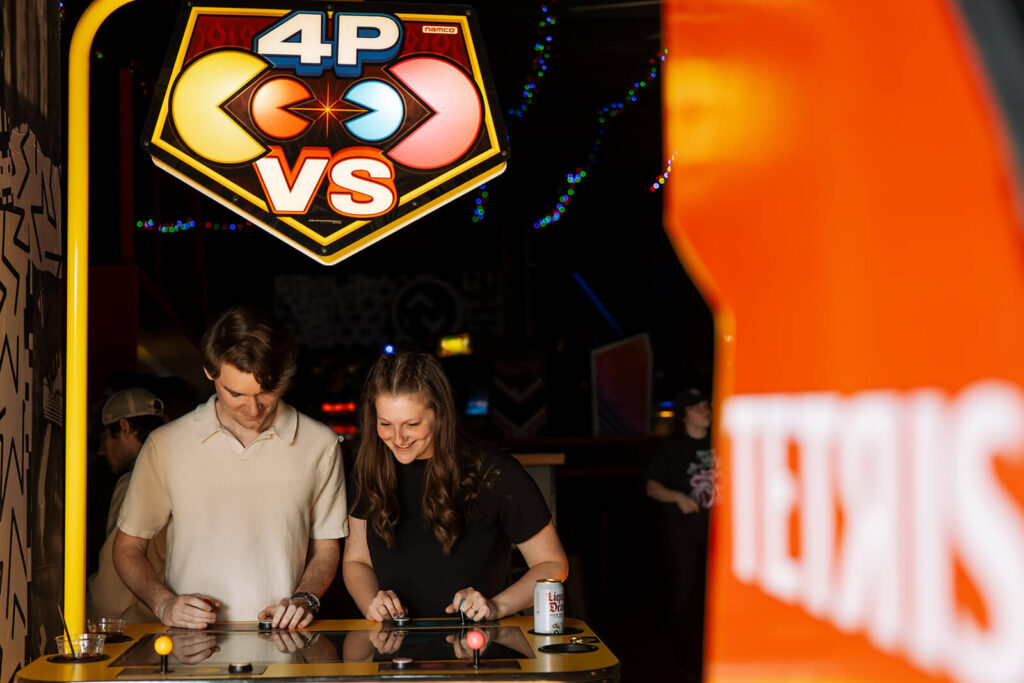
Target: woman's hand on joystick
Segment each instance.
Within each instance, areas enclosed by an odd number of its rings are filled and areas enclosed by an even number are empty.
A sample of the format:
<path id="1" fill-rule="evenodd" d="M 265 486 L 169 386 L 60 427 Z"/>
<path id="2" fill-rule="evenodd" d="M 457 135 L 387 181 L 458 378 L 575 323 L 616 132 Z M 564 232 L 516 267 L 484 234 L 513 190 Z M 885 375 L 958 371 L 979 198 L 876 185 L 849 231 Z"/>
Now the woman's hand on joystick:
<path id="1" fill-rule="evenodd" d="M 445 607 L 445 612 L 451 614 L 460 613 L 460 620 L 463 613 L 467 619 L 477 622 L 488 620 L 495 620 L 500 618 L 498 608 L 494 602 L 473 588 L 469 587 L 458 591 L 454 596 L 450 604 Z"/>

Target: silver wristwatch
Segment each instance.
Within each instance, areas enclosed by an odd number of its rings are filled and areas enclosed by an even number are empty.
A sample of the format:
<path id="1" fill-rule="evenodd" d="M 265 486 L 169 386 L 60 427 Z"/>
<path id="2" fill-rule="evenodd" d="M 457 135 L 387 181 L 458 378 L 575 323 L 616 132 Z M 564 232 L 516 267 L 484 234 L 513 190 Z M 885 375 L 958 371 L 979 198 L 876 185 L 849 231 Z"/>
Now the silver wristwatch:
<path id="1" fill-rule="evenodd" d="M 313 614 L 316 615 L 319 611 L 321 604 L 319 599 L 315 594 L 308 592 L 297 592 L 290 597 L 293 599 L 303 599 L 306 603 Z"/>

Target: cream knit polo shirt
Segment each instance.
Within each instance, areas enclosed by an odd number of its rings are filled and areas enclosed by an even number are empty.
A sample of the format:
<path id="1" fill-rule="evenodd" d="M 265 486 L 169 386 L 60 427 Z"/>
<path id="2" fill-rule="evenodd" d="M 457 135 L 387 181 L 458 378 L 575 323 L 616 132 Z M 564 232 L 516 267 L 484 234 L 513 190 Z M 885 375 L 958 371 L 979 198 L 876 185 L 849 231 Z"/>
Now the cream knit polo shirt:
<path id="1" fill-rule="evenodd" d="M 215 414 L 216 394 L 192 412 L 152 432 L 138 456 L 117 526 L 132 537 L 151 538 L 168 523 L 165 583 L 174 594 L 199 593 L 221 602 L 217 621 L 256 621 L 260 610 L 292 594 L 306 565 L 308 540 L 341 538 L 347 534 L 347 512 L 343 465 L 336 434 L 327 427 L 280 401 L 274 423 L 246 447 L 221 425 Z"/>

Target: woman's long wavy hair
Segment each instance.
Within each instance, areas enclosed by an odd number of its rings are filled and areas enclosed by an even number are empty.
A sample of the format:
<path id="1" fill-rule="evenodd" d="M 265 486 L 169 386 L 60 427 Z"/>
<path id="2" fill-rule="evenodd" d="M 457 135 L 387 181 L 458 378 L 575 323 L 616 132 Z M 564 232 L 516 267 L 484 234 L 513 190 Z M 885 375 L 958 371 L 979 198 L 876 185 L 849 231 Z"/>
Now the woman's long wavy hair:
<path id="1" fill-rule="evenodd" d="M 433 443 L 434 453 L 427 463 L 422 513 L 441 545 L 445 554 L 449 553 L 466 525 L 480 486 L 479 459 L 468 449 L 464 449 L 459 439 L 455 407 L 451 386 L 440 364 L 431 355 L 420 353 L 402 353 L 382 356 L 371 369 L 365 385 L 360 405 L 361 440 L 355 463 L 356 501 L 365 496 L 368 506 L 367 519 L 372 519 L 375 530 L 390 548 L 395 539 L 395 528 L 401 514 L 396 494 L 398 462 L 377 433 L 376 400 L 378 396 L 420 395 L 435 414 L 437 429 Z"/>

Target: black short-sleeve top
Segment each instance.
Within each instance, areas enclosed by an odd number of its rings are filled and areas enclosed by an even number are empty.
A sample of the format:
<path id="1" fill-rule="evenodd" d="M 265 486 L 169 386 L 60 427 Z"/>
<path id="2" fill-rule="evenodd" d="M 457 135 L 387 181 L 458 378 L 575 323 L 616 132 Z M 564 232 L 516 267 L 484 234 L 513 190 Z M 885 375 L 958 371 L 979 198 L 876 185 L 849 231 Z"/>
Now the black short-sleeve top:
<path id="1" fill-rule="evenodd" d="M 552 518 L 537 484 L 514 457 L 495 451 L 481 452 L 482 470 L 489 473 L 478 495 L 475 507 L 467 525 L 449 554 L 444 554 L 440 543 L 422 515 L 422 502 L 428 461 L 420 460 L 397 467 L 399 514 L 393 546 L 388 548 L 367 517 L 368 512 L 365 497 L 358 500 L 351 513 L 354 517 L 366 520 L 367 543 L 372 564 L 381 590 L 394 590 L 412 618 L 447 616 L 444 610 L 458 590 L 471 587 L 491 598 L 507 587 L 512 545 L 524 542 L 542 530 Z"/>

